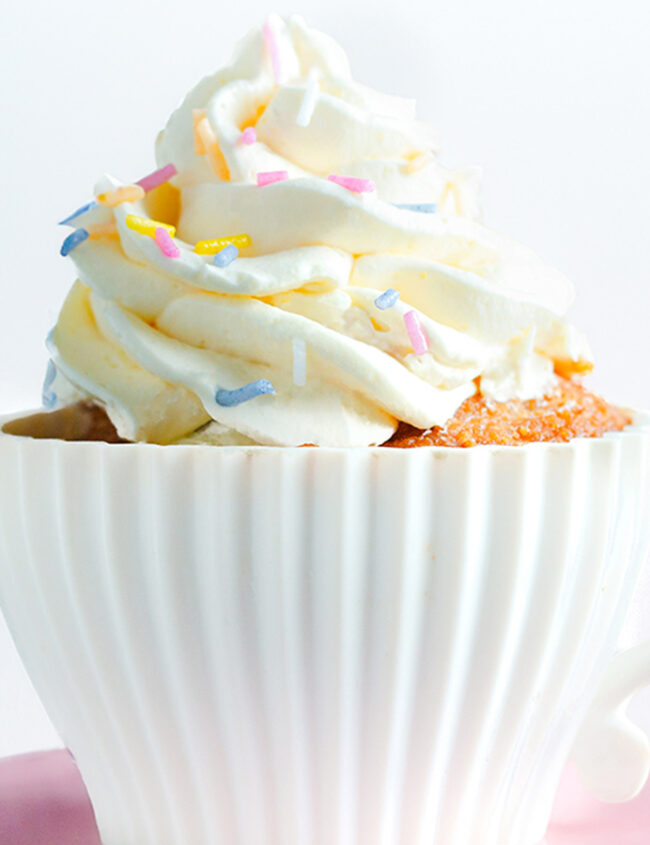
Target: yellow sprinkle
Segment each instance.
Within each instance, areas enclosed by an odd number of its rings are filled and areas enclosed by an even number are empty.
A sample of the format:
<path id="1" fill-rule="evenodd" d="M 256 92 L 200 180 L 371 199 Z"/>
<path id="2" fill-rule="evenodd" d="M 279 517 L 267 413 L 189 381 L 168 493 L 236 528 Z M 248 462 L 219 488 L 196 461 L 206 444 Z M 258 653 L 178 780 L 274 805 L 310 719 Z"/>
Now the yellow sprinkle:
<path id="1" fill-rule="evenodd" d="M 112 221 L 107 223 L 90 225 L 86 226 L 90 239 L 97 239 L 103 237 L 118 236 L 118 230 L 115 222 Z"/>
<path id="2" fill-rule="evenodd" d="M 215 254 L 228 245 L 233 245 L 239 249 L 245 248 L 251 245 L 251 237 L 247 234 L 240 234 L 232 236 L 209 240 L 200 241 L 196 244 L 194 249 L 195 253 L 204 255 Z"/>
<path id="3" fill-rule="evenodd" d="M 407 162 L 405 166 L 406 173 L 415 173 L 425 168 L 432 160 L 431 153 L 425 152 L 416 155 Z"/>
<path id="4" fill-rule="evenodd" d="M 165 223 L 131 214 L 126 215 L 126 225 L 131 229 L 142 234 L 154 237 L 156 228 L 162 228 L 168 231 L 171 237 L 174 237 L 176 233 L 176 228 Z"/>
<path id="5" fill-rule="evenodd" d="M 194 148 L 197 155 L 205 155 L 207 152 L 201 138 L 198 133 L 198 127 L 202 120 L 206 118 L 206 109 L 193 109 L 192 113 L 193 123 Z"/>
<path id="6" fill-rule="evenodd" d="M 452 213 L 455 215 L 462 215 L 462 206 L 461 197 L 457 185 L 451 180 L 445 184 L 438 206 L 445 213 Z M 449 210 L 453 207 L 453 211 Z"/>
<path id="7" fill-rule="evenodd" d="M 371 322 L 376 331 L 382 332 L 386 332 L 391 331 L 389 327 L 375 319 L 374 317 L 370 317 Z"/>
<path id="8" fill-rule="evenodd" d="M 127 186 L 122 186 L 112 191 L 102 193 L 97 195 L 96 199 L 102 205 L 110 207 L 114 207 L 125 202 L 133 202 L 138 201 L 144 198 L 145 192 L 141 186 L 137 185 L 131 185 Z"/>

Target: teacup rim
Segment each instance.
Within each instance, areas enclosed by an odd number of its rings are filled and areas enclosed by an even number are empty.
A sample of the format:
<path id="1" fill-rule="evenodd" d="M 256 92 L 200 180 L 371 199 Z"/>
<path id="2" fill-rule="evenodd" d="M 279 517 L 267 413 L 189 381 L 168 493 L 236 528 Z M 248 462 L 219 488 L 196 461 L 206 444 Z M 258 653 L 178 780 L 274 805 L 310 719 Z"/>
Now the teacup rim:
<path id="1" fill-rule="evenodd" d="M 89 449 L 95 451 L 102 449 L 148 451 L 170 450 L 176 453 L 188 450 L 195 453 L 244 454 L 288 452 L 310 454 L 339 454 L 362 453 L 378 455 L 396 454 L 409 455 L 421 453 L 447 455 L 454 454 L 459 455 L 495 453 L 525 454 L 534 451 L 565 451 L 639 436 L 650 437 L 650 410 L 618 406 L 633 417 L 633 422 L 621 430 L 608 432 L 598 437 L 578 437 L 565 442 L 539 441 L 519 445 L 503 444 L 481 444 L 465 448 L 445 446 L 422 446 L 410 448 L 388 448 L 384 446 L 326 447 L 255 445 L 216 445 L 197 443 L 158 444 L 146 442 L 111 443 L 100 440 L 65 440 L 61 438 L 34 437 L 5 431 L 5 426 L 9 423 L 36 415 L 54 413 L 57 409 L 48 410 L 43 408 L 29 409 L 0 414 L 0 443 L 36 444 L 45 449 L 63 449 L 67 452 Z"/>

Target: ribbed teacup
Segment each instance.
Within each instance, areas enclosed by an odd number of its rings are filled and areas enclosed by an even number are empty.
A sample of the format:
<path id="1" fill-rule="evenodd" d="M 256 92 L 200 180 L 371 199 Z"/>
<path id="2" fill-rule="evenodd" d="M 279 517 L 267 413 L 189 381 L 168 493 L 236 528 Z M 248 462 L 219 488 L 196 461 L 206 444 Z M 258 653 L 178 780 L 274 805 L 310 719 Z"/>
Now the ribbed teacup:
<path id="1" fill-rule="evenodd" d="M 355 449 L 171 446 L 68 442 L 0 434 L 0 600 L 20 653 L 55 726 L 79 763 L 105 845 L 531 845 L 543 837 L 559 776 L 615 648 L 637 574 L 650 543 L 650 430 L 641 418 L 638 424 L 598 439 L 517 447 Z"/>

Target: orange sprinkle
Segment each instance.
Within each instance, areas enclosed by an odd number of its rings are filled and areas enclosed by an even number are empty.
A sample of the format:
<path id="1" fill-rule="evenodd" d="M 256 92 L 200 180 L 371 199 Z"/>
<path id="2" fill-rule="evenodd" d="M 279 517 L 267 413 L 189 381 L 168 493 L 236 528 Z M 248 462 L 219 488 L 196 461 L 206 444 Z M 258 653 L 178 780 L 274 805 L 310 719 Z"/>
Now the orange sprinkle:
<path id="1" fill-rule="evenodd" d="M 104 237 L 118 236 L 118 230 L 115 222 L 112 221 L 107 223 L 90 225 L 86 226 L 90 239 L 98 239 Z"/>
<path id="2" fill-rule="evenodd" d="M 192 113 L 193 123 L 194 151 L 198 155 L 205 155 L 207 151 L 204 146 L 203 142 L 197 131 L 199 125 L 204 118 L 206 118 L 206 109 L 193 109 Z"/>
<path id="3" fill-rule="evenodd" d="M 223 181 L 229 180 L 229 170 L 224 156 L 219 146 L 215 133 L 207 118 L 203 117 L 198 123 L 196 127 L 196 133 L 200 143 L 208 156 L 212 167 L 216 175 Z"/>
<path id="4" fill-rule="evenodd" d="M 586 375 L 592 372 L 593 368 L 593 362 L 582 360 L 575 360 L 563 359 L 554 361 L 554 367 L 556 374 L 566 378 L 576 375 Z"/>
<path id="5" fill-rule="evenodd" d="M 127 186 L 122 186 L 114 190 L 98 194 L 96 198 L 98 202 L 102 205 L 110 207 L 114 207 L 125 202 L 135 202 L 144 198 L 145 192 L 141 186 L 135 185 L 129 185 Z"/>

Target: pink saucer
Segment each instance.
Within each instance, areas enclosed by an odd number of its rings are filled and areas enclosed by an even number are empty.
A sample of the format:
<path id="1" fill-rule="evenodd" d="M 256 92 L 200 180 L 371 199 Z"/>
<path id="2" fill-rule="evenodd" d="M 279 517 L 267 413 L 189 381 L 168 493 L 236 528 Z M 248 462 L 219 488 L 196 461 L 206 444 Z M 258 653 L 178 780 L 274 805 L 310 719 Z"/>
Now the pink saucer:
<path id="1" fill-rule="evenodd" d="M 24 755 L 0 760 L 0 845 L 101 845 L 89 799 L 72 756 L 65 749 Z M 624 805 L 606 805 L 593 800 L 581 787 L 572 768 L 568 768 L 560 785 L 551 824 L 543 845 L 650 845 L 650 785 L 634 800 Z"/>
<path id="2" fill-rule="evenodd" d="M 101 845 L 92 808 L 79 772 L 71 754 L 65 750 L 53 750 L 0 759 L 0 845 Z"/>
<path id="3" fill-rule="evenodd" d="M 551 822 L 543 845 L 650 845 L 650 782 L 636 799 L 623 804 L 607 804 L 594 800 L 582 787 L 573 766 L 568 765 L 561 781 L 555 803 Z"/>

